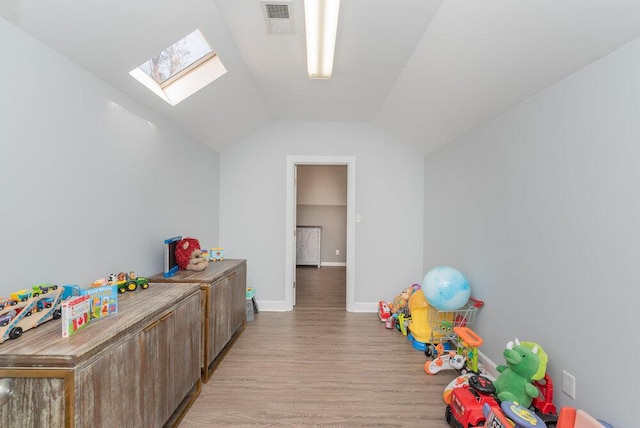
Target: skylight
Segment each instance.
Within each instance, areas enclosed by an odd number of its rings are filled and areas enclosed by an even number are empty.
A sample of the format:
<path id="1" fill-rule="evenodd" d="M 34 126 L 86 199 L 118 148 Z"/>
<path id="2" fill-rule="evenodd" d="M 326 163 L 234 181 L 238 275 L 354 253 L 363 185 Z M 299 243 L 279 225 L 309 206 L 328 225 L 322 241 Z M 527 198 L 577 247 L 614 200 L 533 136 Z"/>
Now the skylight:
<path id="1" fill-rule="evenodd" d="M 129 73 L 144 85 L 173 106 L 180 102 L 226 73 L 226 69 L 218 57 L 213 51 L 200 30 L 197 30 L 165 49 Z"/>

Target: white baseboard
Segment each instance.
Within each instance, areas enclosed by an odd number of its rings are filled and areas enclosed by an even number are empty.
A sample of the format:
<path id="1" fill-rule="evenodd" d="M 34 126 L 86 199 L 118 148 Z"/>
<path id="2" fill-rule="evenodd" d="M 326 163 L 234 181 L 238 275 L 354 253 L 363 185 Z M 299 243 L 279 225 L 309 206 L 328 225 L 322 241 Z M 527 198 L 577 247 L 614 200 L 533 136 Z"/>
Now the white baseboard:
<path id="1" fill-rule="evenodd" d="M 488 374 L 494 377 L 495 378 L 497 378 L 499 374 L 496 368 L 496 364 L 484 354 L 480 351 L 478 351 L 478 357 L 479 363 L 483 365 Z"/>
<path id="2" fill-rule="evenodd" d="M 286 312 L 290 311 L 286 306 L 284 301 L 266 301 L 256 299 L 259 311 L 272 312 Z"/>

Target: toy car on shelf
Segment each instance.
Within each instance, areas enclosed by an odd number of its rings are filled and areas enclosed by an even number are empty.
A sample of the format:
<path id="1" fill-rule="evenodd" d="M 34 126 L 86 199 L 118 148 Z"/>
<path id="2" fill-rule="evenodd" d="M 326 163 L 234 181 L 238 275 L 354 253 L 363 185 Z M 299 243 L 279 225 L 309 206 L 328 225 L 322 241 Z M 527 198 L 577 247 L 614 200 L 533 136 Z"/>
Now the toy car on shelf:
<path id="1" fill-rule="evenodd" d="M 130 291 L 134 291 L 139 287 L 146 290 L 149 286 L 149 282 L 147 278 L 143 277 L 139 277 L 132 271 L 129 273 L 121 272 L 118 274 L 110 274 L 107 279 L 102 278 L 97 280 L 92 283 L 92 287 L 115 286 L 120 294 Z"/>
<path id="2" fill-rule="evenodd" d="M 55 290 L 59 287 L 58 286 L 53 284 L 37 284 L 39 285 L 34 285 L 32 288 L 33 297 L 36 297 L 42 294 L 46 294 L 47 293 L 51 290 Z"/>
<path id="3" fill-rule="evenodd" d="M 0 298 L 0 311 L 4 309 L 7 306 L 13 306 L 17 304 L 18 302 L 15 300 L 7 298 Z"/>
<path id="4" fill-rule="evenodd" d="M 26 301 L 30 298 L 32 294 L 31 290 L 24 289 L 13 293 L 12 292 L 10 296 L 13 301 L 18 302 L 22 302 Z"/>
<path id="5" fill-rule="evenodd" d="M 0 313 L 0 344 L 8 339 L 16 339 L 22 336 L 23 332 L 36 327 L 47 321 L 61 317 L 61 305 L 63 301 L 69 297 L 76 295 L 80 295 L 80 288 L 76 285 L 65 285 L 61 287 L 46 284 L 46 290 L 40 285 L 39 292 L 35 292 L 28 290 L 21 290 L 12 294 L 11 299 L 17 302 L 9 309 L 6 306 L 4 313 Z M 41 293 L 46 295 L 46 297 L 42 297 Z"/>

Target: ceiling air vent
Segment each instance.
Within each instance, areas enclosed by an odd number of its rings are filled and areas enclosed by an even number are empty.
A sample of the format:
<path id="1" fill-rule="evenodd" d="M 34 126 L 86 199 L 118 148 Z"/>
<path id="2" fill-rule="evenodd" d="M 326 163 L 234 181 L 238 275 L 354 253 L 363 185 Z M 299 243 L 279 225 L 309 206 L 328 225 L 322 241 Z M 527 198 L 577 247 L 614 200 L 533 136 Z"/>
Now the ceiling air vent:
<path id="1" fill-rule="evenodd" d="M 291 1 L 286 1 L 284 0 L 278 1 L 260 0 L 267 27 L 267 32 L 270 34 L 294 34 L 295 32 L 291 7 Z"/>

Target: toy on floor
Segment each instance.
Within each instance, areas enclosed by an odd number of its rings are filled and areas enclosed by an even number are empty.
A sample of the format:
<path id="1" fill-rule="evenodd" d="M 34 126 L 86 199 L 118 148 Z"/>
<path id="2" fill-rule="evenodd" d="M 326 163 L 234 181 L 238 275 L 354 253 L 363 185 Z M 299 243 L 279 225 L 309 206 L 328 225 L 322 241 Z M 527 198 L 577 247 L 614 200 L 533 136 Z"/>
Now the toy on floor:
<path id="1" fill-rule="evenodd" d="M 394 298 L 393 302 L 389 302 L 388 306 L 392 314 L 401 313 L 407 306 L 409 299 L 414 292 L 420 289 L 420 285 L 414 284 L 411 286 L 406 288 L 398 295 Z"/>
<path id="2" fill-rule="evenodd" d="M 378 315 L 381 322 L 385 322 L 391 317 L 391 313 L 389 308 L 386 302 L 382 301 L 380 301 L 378 305 Z"/>
<path id="3" fill-rule="evenodd" d="M 495 389 L 492 383 L 488 378 L 482 376 L 474 375 L 469 378 L 468 384 L 466 386 L 453 389 L 450 402 L 446 407 L 445 414 L 445 418 L 451 427 L 472 427 L 483 426 L 484 422 L 486 418 L 482 409 L 486 405 L 490 408 L 499 408 L 499 404 L 496 400 L 494 395 Z"/>
<path id="4" fill-rule="evenodd" d="M 596 419 L 583 410 L 570 407 L 563 407 L 560 413 L 557 421 L 556 428 L 612 428 L 612 426 L 606 422 Z"/>
<path id="5" fill-rule="evenodd" d="M 443 370 L 462 370 L 466 362 L 466 358 L 462 355 L 455 352 L 449 352 L 448 354 L 444 354 L 439 351 L 437 358 L 431 361 L 427 361 L 424 366 L 425 372 L 430 375 L 434 375 Z"/>
<path id="6" fill-rule="evenodd" d="M 424 278 L 422 285 L 426 298 L 436 309 L 445 311 L 456 310 L 463 308 L 471 295 L 471 291 L 469 283 L 462 273 L 455 269 L 447 266 L 439 266 L 428 271 Z"/>
<path id="7" fill-rule="evenodd" d="M 496 368 L 500 374 L 496 379 L 494 384 L 498 398 L 502 401 L 509 401 L 516 402 L 525 407 L 529 407 L 534 399 L 539 395 L 539 390 L 532 384 L 541 369 L 541 361 L 538 355 L 540 347 L 535 344 L 532 348 L 522 344 L 516 338 L 515 342 L 509 342 L 503 353 L 507 365 L 500 365 Z M 546 372 L 546 364 L 544 369 Z"/>
<path id="8" fill-rule="evenodd" d="M 486 417 L 485 425 L 494 428 L 538 428 L 547 426 L 543 420 L 532 411 L 516 403 L 505 401 L 501 403 L 499 408 L 494 407 L 484 406 L 483 411 Z"/>
<path id="9" fill-rule="evenodd" d="M 479 372 L 478 353 L 478 349 L 483 343 L 483 339 L 467 326 L 458 326 L 453 328 L 454 333 L 458 336 L 458 346 L 457 353 L 463 355 L 466 359 L 466 364 L 470 371 L 477 373 Z"/>

